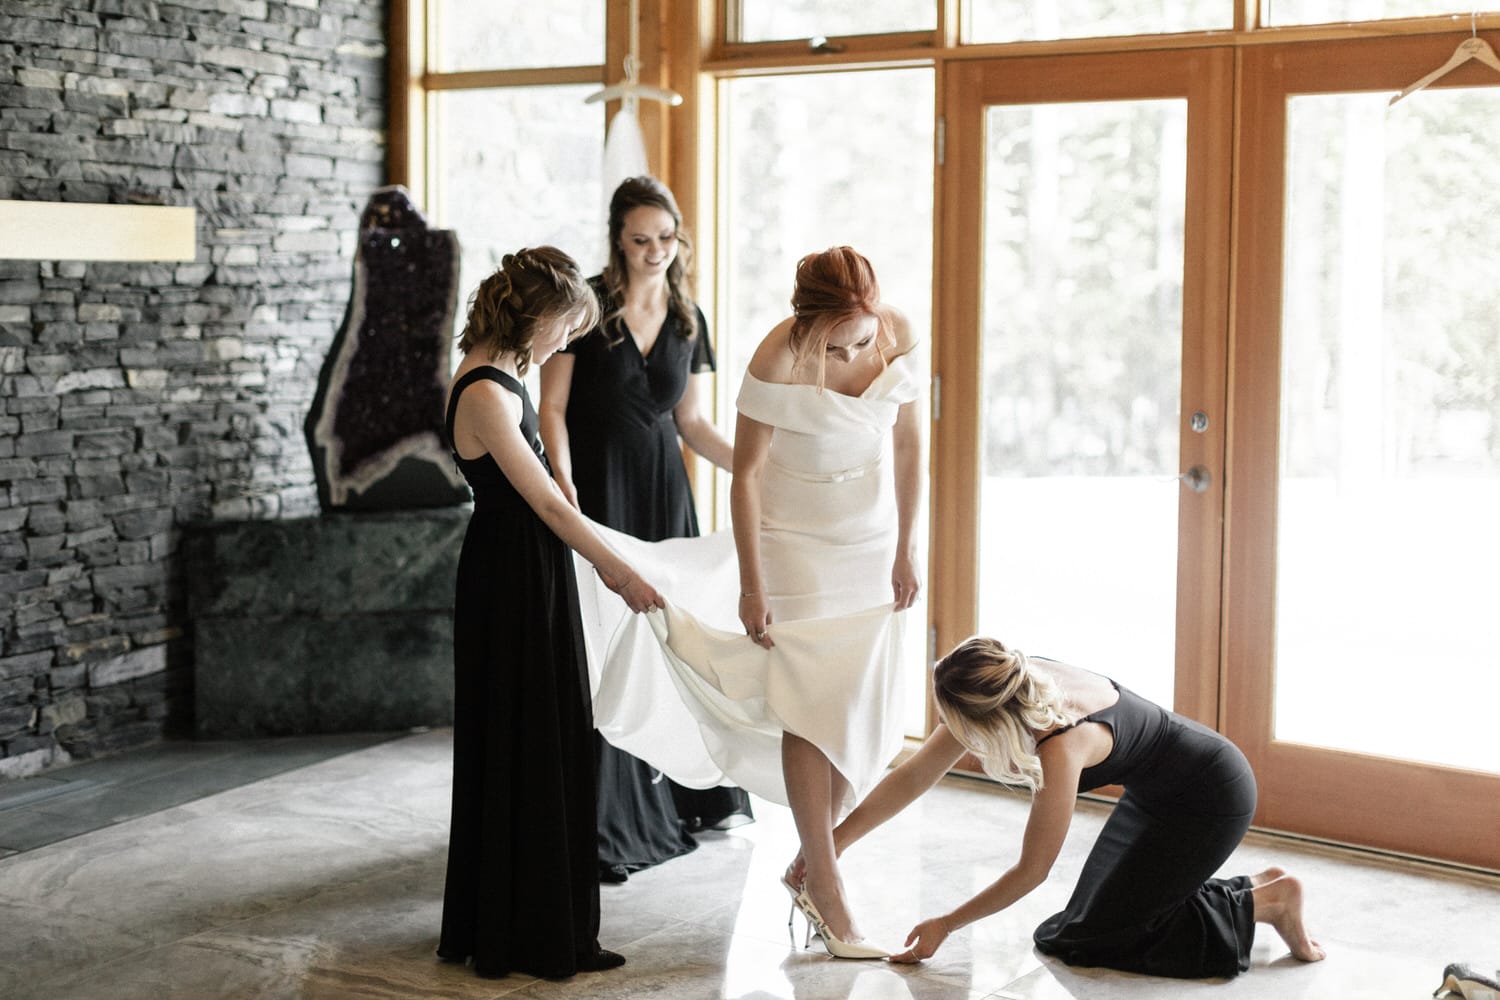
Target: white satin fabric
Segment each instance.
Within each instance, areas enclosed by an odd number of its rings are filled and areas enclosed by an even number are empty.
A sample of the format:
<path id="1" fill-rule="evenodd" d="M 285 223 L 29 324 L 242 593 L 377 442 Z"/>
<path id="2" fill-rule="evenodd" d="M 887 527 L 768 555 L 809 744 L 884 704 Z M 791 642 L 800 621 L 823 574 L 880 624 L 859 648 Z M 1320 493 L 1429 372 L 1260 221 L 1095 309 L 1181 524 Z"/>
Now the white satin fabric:
<path id="1" fill-rule="evenodd" d="M 846 810 L 872 787 L 901 746 L 900 674 L 919 665 L 901 662 L 910 615 L 893 610 L 891 579 L 897 530 L 891 432 L 900 405 L 918 398 L 926 380 L 917 359 L 910 353 L 894 360 L 858 398 L 808 386 L 762 382 L 747 374 L 737 404 L 741 412 L 774 428 L 761 488 L 762 569 L 772 610 L 774 648 L 767 650 L 750 641 L 738 620 L 739 577 L 733 540 L 728 530 L 699 538 L 648 543 L 599 527 L 601 534 L 668 599 L 667 611 L 633 616 L 579 558 L 579 583 L 597 726 L 609 741 L 691 788 L 733 783 L 772 801 L 787 803 L 780 758 L 781 733 L 792 732 L 817 745 L 852 786 Z"/>

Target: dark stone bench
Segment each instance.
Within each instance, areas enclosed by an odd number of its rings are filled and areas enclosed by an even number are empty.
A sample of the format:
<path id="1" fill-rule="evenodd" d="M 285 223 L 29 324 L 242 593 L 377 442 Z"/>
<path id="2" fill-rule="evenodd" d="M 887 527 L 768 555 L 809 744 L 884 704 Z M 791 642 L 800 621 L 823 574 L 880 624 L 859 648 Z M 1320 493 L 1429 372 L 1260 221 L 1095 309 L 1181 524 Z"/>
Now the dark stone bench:
<path id="1" fill-rule="evenodd" d="M 200 524 L 186 529 L 182 549 L 195 659 L 195 732 L 202 739 L 393 729 L 452 723 L 452 609 L 457 560 L 470 511 L 463 506 L 410 511 L 322 515 L 314 518 Z"/>

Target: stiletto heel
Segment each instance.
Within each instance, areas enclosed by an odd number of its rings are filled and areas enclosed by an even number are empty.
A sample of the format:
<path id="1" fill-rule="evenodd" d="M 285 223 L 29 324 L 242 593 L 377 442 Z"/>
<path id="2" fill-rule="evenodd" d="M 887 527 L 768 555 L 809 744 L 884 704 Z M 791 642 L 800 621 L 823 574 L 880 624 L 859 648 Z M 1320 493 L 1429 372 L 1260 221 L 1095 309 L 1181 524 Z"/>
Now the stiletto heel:
<path id="1" fill-rule="evenodd" d="M 1500 1000 L 1500 982 L 1482 974 L 1463 963 L 1451 963 L 1443 970 L 1444 982 L 1432 995 L 1436 997 L 1451 993 L 1456 993 L 1466 1000 Z"/>
<path id="2" fill-rule="evenodd" d="M 789 941 L 795 948 L 795 939 L 793 925 L 794 917 L 798 909 L 797 898 L 801 891 L 800 887 L 794 885 L 787 879 L 790 869 L 779 880 L 780 884 L 786 889 L 791 899 L 791 907 L 787 922 Z"/>
<path id="3" fill-rule="evenodd" d="M 810 942 L 811 934 L 815 931 L 822 940 L 830 955 L 836 958 L 847 959 L 877 959 L 888 958 L 890 953 L 882 949 L 857 942 L 846 942 L 834 935 L 807 893 L 804 889 L 794 897 L 795 906 L 802 911 L 808 922 L 808 934 L 806 947 Z"/>

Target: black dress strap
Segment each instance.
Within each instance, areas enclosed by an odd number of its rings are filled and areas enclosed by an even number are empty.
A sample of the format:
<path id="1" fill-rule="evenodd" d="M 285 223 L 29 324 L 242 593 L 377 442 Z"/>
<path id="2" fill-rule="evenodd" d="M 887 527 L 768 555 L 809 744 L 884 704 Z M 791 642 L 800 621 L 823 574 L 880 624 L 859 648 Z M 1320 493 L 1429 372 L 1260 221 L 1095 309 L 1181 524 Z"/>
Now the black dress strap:
<path id="1" fill-rule="evenodd" d="M 456 408 L 460 395 L 469 385 L 482 380 L 495 381 L 510 391 L 518 395 L 524 395 L 524 387 L 515 377 L 497 367 L 485 365 L 477 367 L 464 374 L 454 385 L 449 396 L 445 425 L 450 449 L 454 449 L 453 433 Z"/>
<path id="2" fill-rule="evenodd" d="M 1036 746 L 1039 747 L 1048 740 L 1086 722 L 1097 721 L 1096 717 L 1117 707 L 1119 703 L 1119 697 L 1116 702 L 1052 731 L 1036 741 Z M 1118 684 L 1113 679 L 1107 678 L 1114 689 L 1119 693 L 1120 689 Z"/>
<path id="3" fill-rule="evenodd" d="M 1084 722 L 1091 721 L 1091 716 L 1086 716 L 1052 731 L 1035 742 L 1038 748 L 1044 743 L 1052 738 L 1076 727 Z"/>

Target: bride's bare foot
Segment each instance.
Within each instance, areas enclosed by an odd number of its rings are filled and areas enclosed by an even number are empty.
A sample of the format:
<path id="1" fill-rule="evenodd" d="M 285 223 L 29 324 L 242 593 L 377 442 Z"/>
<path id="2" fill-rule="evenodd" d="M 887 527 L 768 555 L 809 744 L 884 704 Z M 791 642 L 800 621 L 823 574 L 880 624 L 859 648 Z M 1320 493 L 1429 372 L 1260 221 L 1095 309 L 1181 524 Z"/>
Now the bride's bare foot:
<path id="1" fill-rule="evenodd" d="M 1255 920 L 1271 924 L 1296 958 L 1308 962 L 1323 960 L 1326 954 L 1319 944 L 1308 936 L 1303 923 L 1303 900 L 1301 883 L 1295 878 L 1287 876 L 1278 869 L 1269 869 L 1267 873 L 1274 871 L 1279 874 L 1253 888 Z"/>
<path id="2" fill-rule="evenodd" d="M 800 888 L 806 880 L 806 863 L 804 857 L 799 853 L 788 866 L 783 875 L 783 882 L 788 886 L 794 888 Z"/>
<path id="3" fill-rule="evenodd" d="M 1285 870 L 1274 866 L 1249 877 L 1253 888 L 1258 888 L 1283 877 L 1286 875 Z"/>

